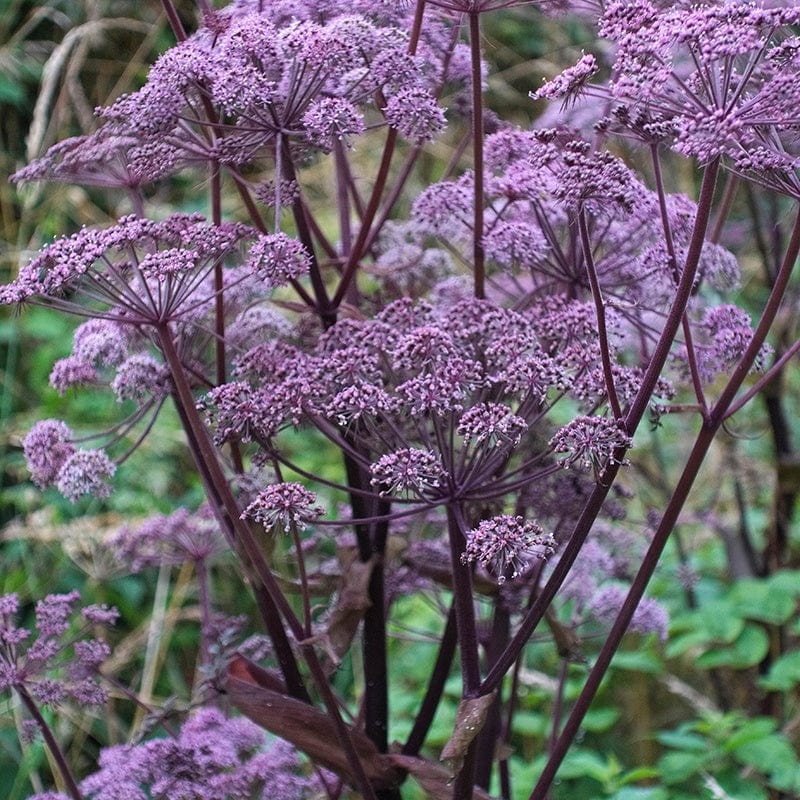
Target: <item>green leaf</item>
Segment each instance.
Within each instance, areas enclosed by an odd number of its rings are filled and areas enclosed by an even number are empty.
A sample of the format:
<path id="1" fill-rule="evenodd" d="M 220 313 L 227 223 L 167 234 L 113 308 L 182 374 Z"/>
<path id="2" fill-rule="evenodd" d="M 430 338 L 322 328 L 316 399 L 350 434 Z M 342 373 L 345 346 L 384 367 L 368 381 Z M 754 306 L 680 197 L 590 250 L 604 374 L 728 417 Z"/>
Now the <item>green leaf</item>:
<path id="1" fill-rule="evenodd" d="M 752 579 L 741 579 L 731 589 L 728 596 L 732 612 L 746 618 L 778 625 L 784 623 L 793 615 L 796 605 L 796 597 L 783 589 L 780 585 L 776 587 L 771 581 Z"/>
<path id="2" fill-rule="evenodd" d="M 619 764 L 610 764 L 592 751 L 575 749 L 568 754 L 558 772 L 559 778 L 564 779 L 571 779 L 583 777 L 589 777 L 603 783 L 619 771 Z"/>
<path id="3" fill-rule="evenodd" d="M 682 655 L 688 651 L 693 649 L 702 647 L 708 643 L 709 639 L 708 633 L 701 628 L 693 629 L 683 634 L 671 635 L 669 640 L 665 648 L 665 654 L 667 658 L 675 658 Z"/>
<path id="4" fill-rule="evenodd" d="M 678 730 L 660 732 L 655 739 L 661 744 L 679 750 L 697 752 L 706 752 L 709 746 L 708 740 L 704 737 L 698 734 L 686 731 Z"/>
<path id="5" fill-rule="evenodd" d="M 729 752 L 752 742 L 757 741 L 769 736 L 776 730 L 777 724 L 772 718 L 766 717 L 758 717 L 745 722 L 735 731 L 726 736 L 722 744 L 725 750 Z"/>
<path id="6" fill-rule="evenodd" d="M 800 598 L 800 571 L 796 570 L 780 570 L 773 575 L 768 579 L 768 583 L 771 589 L 775 592 L 790 596 L 796 599 Z"/>
<path id="7" fill-rule="evenodd" d="M 797 759 L 794 749 L 784 736 L 778 733 L 774 733 L 745 743 L 733 750 L 734 757 L 742 763 L 752 767 L 763 773 L 781 772 L 796 767 Z"/>
<path id="8" fill-rule="evenodd" d="M 747 624 L 731 646 L 712 648 L 695 659 L 698 667 L 709 669 L 726 666 L 736 669 L 741 669 L 756 665 L 763 660 L 769 649 L 769 642 L 766 632 L 759 626 L 752 624 Z"/>
<path id="9" fill-rule="evenodd" d="M 759 680 L 759 685 L 769 691 L 788 691 L 800 682 L 800 650 L 784 654 L 771 665 L 768 674 Z"/>
<path id="10" fill-rule="evenodd" d="M 656 767 L 642 766 L 633 769 L 626 772 L 618 779 L 618 783 L 623 785 L 646 780 L 650 780 L 659 777 L 660 773 Z"/>
<path id="11" fill-rule="evenodd" d="M 619 709 L 613 708 L 599 708 L 588 711 L 585 716 L 582 725 L 586 730 L 594 732 L 602 732 L 607 730 L 614 725 L 619 718 L 620 714 Z"/>
<path id="12" fill-rule="evenodd" d="M 663 782 L 668 785 L 684 781 L 706 768 L 712 753 L 691 753 L 683 751 L 667 753 L 659 759 L 658 766 Z"/>
<path id="13" fill-rule="evenodd" d="M 522 710 L 515 713 L 513 718 L 514 722 L 514 731 L 524 736 L 540 738 L 544 738 L 548 736 L 550 729 L 551 723 L 550 719 L 545 717 L 543 714 L 527 710 Z"/>
<path id="14" fill-rule="evenodd" d="M 660 787 L 624 787 L 610 797 L 610 800 L 670 800 L 666 790 Z"/>
<path id="15" fill-rule="evenodd" d="M 614 657 L 612 663 L 612 668 L 622 669 L 653 674 L 661 674 L 664 670 L 664 660 L 650 649 L 639 649 L 641 650 L 620 651 Z"/>

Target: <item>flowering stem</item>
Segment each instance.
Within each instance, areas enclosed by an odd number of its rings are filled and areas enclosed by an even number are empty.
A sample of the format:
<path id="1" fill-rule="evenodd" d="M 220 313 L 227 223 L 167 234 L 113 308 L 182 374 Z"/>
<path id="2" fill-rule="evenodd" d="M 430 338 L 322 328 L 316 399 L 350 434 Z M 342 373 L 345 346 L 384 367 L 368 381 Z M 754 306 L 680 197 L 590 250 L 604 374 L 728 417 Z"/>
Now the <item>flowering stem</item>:
<path id="1" fill-rule="evenodd" d="M 709 162 L 704 171 L 697 207 L 694 226 L 684 265 L 676 291 L 676 295 L 660 336 L 644 374 L 641 386 L 625 418 L 625 426 L 629 435 L 634 432 L 645 413 L 657 381 L 666 362 L 675 337 L 683 319 L 692 291 L 711 213 L 719 166 L 719 158 Z"/>
<path id="2" fill-rule="evenodd" d="M 370 605 L 365 612 L 363 632 L 362 651 L 365 685 L 364 700 L 365 732 L 382 753 L 388 751 L 388 671 L 383 560 L 389 520 L 381 518 L 389 514 L 388 501 L 381 501 L 377 509 L 373 508 L 370 500 L 361 493 L 364 485 L 364 472 L 356 461 L 349 455 L 344 453 L 345 469 L 350 489 L 350 502 L 354 519 L 361 520 L 368 516 L 379 518 L 369 523 L 360 520 L 354 523 L 360 559 L 364 564 L 374 557 L 375 561 L 367 590 Z"/>
<path id="3" fill-rule="evenodd" d="M 309 274 L 316 302 L 316 308 L 325 327 L 329 327 L 336 322 L 336 305 L 331 303 L 323 280 L 306 213 L 306 209 L 301 197 L 297 196 L 293 199 L 292 210 L 298 237 L 308 253 L 310 260 Z M 296 174 L 289 149 L 288 142 L 284 142 L 282 163 L 286 173 L 286 178 L 291 182 L 296 182 Z"/>
<path id="4" fill-rule="evenodd" d="M 305 565 L 305 560 L 301 541 L 295 520 L 290 520 L 290 528 L 297 555 L 298 568 L 305 627 L 305 638 L 311 638 L 312 634 L 312 620 L 309 589 Z"/>
<path id="5" fill-rule="evenodd" d="M 463 562 L 461 557 L 464 552 L 467 527 L 460 509 L 453 505 L 447 505 L 448 529 L 454 589 L 454 601 L 461 658 L 462 682 L 462 698 L 478 697 L 480 685 L 480 675 L 475 614 L 473 600 L 471 566 Z"/>
<path id="6" fill-rule="evenodd" d="M 585 211 L 581 208 L 578 215 L 578 222 L 583 254 L 595 307 L 599 342 L 606 392 L 615 419 L 620 420 L 622 416 L 622 410 L 617 395 L 614 381 L 613 368 L 611 361 L 611 351 L 606 324 L 605 305 L 591 249 L 591 243 Z"/>
<path id="7" fill-rule="evenodd" d="M 212 611 L 210 584 L 210 575 L 205 558 L 198 558 L 195 562 L 195 573 L 197 581 L 199 602 L 201 617 L 201 663 L 204 667 L 210 664 L 211 640 L 210 642 Z"/>
<path id="8" fill-rule="evenodd" d="M 456 505 L 447 504 L 448 531 L 453 579 L 454 605 L 461 660 L 462 686 L 462 699 L 477 697 L 480 686 L 480 671 L 478 645 L 472 587 L 471 566 L 462 562 L 461 557 L 464 550 L 466 527 L 461 511 Z M 454 800 L 470 800 L 474 783 L 476 760 L 476 742 L 474 738 L 468 748 L 459 771 L 454 781 L 453 794 Z"/>
<path id="9" fill-rule="evenodd" d="M 758 325 L 748 346 L 711 412 L 705 419 L 679 480 L 619 613 L 563 729 L 539 780 L 530 796 L 530 800 L 543 800 L 575 736 L 640 602 L 714 438 L 726 418 L 736 394 L 755 361 L 778 311 L 800 250 L 800 208 L 798 210 L 789 245 Z"/>
<path id="10" fill-rule="evenodd" d="M 262 585 L 266 594 L 257 591 L 257 602 L 274 645 L 288 690 L 292 696 L 309 703 L 310 699 L 300 676 L 299 670 L 278 612 L 278 606 L 264 578 L 268 571 L 258 548 L 251 540 L 250 531 L 239 519 L 239 510 L 217 460 L 216 453 L 199 418 L 190 389 L 186 381 L 181 362 L 172 342 L 172 334 L 165 324 L 158 332 L 162 352 L 170 368 L 175 389 L 174 399 L 186 433 L 189 446 L 212 508 L 231 547 L 240 555 L 243 547 L 257 578 L 256 583 Z M 302 628 L 297 621 L 298 638 L 303 639 Z"/>
<path id="11" fill-rule="evenodd" d="M 473 246 L 474 294 L 477 299 L 485 299 L 485 254 L 483 240 L 484 216 L 484 158 L 483 151 L 484 137 L 480 34 L 479 11 L 470 11 L 469 16 L 470 46 L 471 56 L 472 132 L 474 179 Z"/>
<path id="12" fill-rule="evenodd" d="M 187 35 L 185 30 L 172 0 L 162 0 L 162 4 L 173 32 L 178 42 L 186 41 Z"/>
<path id="13" fill-rule="evenodd" d="M 225 324 L 224 315 L 224 296 L 223 273 L 221 261 L 214 264 L 215 316 L 215 348 L 216 382 L 218 386 L 226 382 Z M 212 221 L 215 226 L 220 226 L 222 221 L 221 206 L 221 179 L 218 162 L 211 162 L 210 167 L 211 189 L 211 203 Z"/>
<path id="14" fill-rule="evenodd" d="M 265 234 L 269 232 L 257 208 L 244 179 L 235 171 L 230 171 L 230 174 L 236 184 L 237 190 L 247 210 L 250 219 L 254 226 L 261 232 Z M 293 289 L 307 306 L 311 309 L 316 309 L 316 304 L 314 299 L 297 280 L 293 278 L 289 282 Z"/>
<path id="15" fill-rule="evenodd" d="M 499 691 L 492 702 L 483 726 L 477 738 L 475 779 L 476 785 L 488 790 L 490 784 L 493 765 L 497 757 L 498 745 L 502 730 L 501 707 L 501 697 Z M 504 601 L 496 595 L 494 599 L 494 610 L 491 635 L 486 648 L 486 662 L 491 665 L 507 644 L 510 637 L 510 615 Z"/>
<path id="16" fill-rule="evenodd" d="M 33 719 L 37 723 L 50 752 L 55 761 L 68 793 L 75 800 L 84 800 L 74 776 L 68 764 L 67 760 L 56 739 L 50 727 L 39 710 L 35 702 L 28 692 L 26 687 L 18 684 L 14 688 Z"/>
<path id="17" fill-rule="evenodd" d="M 616 476 L 625 451 L 619 451 L 605 469 L 603 482 L 596 484 L 575 524 L 572 534 L 549 578 L 524 618 L 517 632 L 496 663 L 491 667 L 480 688 L 481 696 L 496 689 L 541 620 L 559 588 L 566 578 L 595 520 Z M 655 349 L 645 372 L 641 387 L 625 418 L 625 428 L 630 435 L 634 432 L 644 415 L 651 396 L 667 358 L 690 297 L 709 220 L 719 163 L 716 159 L 706 167 L 703 177 L 695 222 L 686 260 L 676 292 L 676 296 Z"/>
<path id="18" fill-rule="evenodd" d="M 189 424 L 196 449 L 192 453 L 202 461 L 201 475 L 205 474 L 210 482 L 209 497 L 222 526 L 228 532 L 233 544 L 238 544 L 267 592 L 269 603 L 278 610 L 297 641 L 302 642 L 305 638 L 303 627 L 282 592 L 249 528 L 240 518 L 240 511 L 217 459 L 216 453 L 199 416 L 168 326 L 162 323 L 156 330 L 161 350 L 170 368 L 184 419 Z M 377 799 L 339 710 L 337 702 L 312 645 L 306 643 L 299 646 L 335 727 L 341 744 L 360 790 L 368 800 Z M 300 699 L 309 700 L 302 683 L 299 689 Z M 285 631 L 279 626 L 283 639 L 287 639 Z"/>
<path id="19" fill-rule="evenodd" d="M 763 390 L 765 386 L 775 379 L 788 362 L 800 351 L 800 339 L 798 339 L 781 355 L 769 369 L 765 371 L 751 387 L 739 398 L 731 406 L 726 413 L 726 419 L 736 413 L 745 405 Z"/>
<path id="20" fill-rule="evenodd" d="M 331 303 L 334 308 L 338 308 L 347 293 L 359 266 L 360 259 L 365 249 L 371 226 L 379 207 L 382 194 L 386 184 L 397 138 L 397 132 L 394 128 L 390 128 L 387 135 L 381 160 L 371 194 L 355 241 L 343 267 L 340 283 L 332 299 Z"/>
<path id="21" fill-rule="evenodd" d="M 658 145 L 654 143 L 651 147 L 651 155 L 652 159 L 664 239 L 671 267 L 676 284 L 680 282 L 680 276 L 666 201 L 661 164 L 658 152 Z M 688 318 L 685 313 L 682 319 L 682 328 L 691 378 L 696 398 L 704 414 L 707 409 L 707 405 L 703 388 L 701 383 L 692 333 Z"/>

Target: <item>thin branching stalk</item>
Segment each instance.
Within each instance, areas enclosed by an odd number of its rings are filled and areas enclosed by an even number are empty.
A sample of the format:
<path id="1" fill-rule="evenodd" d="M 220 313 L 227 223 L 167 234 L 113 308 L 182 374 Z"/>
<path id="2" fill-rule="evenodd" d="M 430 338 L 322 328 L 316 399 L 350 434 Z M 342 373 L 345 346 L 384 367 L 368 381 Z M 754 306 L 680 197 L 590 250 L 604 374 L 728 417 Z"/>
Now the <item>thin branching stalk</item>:
<path id="1" fill-rule="evenodd" d="M 611 358 L 612 352 L 607 329 L 605 307 L 605 302 L 596 269 L 585 210 L 581 209 L 578 214 L 578 224 L 585 265 L 594 302 L 597 323 L 600 352 L 607 397 L 615 419 L 620 420 L 622 416 L 622 411 L 616 390 Z"/>
<path id="2" fill-rule="evenodd" d="M 471 58 L 472 137 L 474 181 L 473 234 L 473 256 L 474 296 L 479 299 L 485 298 L 485 252 L 483 240 L 484 226 L 484 132 L 480 14 L 476 9 L 469 13 L 469 38 Z"/>
<path id="3" fill-rule="evenodd" d="M 81 792 L 67 760 L 51 728 L 41 713 L 36 703 L 24 686 L 14 687 L 22 702 L 38 725 L 49 751 L 57 766 L 59 774 L 69 795 L 75 800 L 85 800 Z"/>

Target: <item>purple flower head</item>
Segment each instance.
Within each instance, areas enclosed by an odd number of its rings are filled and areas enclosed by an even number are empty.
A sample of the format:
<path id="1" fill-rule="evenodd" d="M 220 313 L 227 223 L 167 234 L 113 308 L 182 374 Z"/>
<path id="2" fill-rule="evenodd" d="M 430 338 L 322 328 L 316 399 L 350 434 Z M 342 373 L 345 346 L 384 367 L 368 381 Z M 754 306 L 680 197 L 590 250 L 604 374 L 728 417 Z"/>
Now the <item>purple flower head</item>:
<path id="1" fill-rule="evenodd" d="M 752 340 L 753 331 L 749 314 L 734 305 L 724 305 L 705 310 L 700 328 L 708 339 L 708 344 L 698 346 L 698 358 L 700 370 L 704 379 L 711 380 L 721 373 L 729 373 L 739 361 Z M 762 370 L 772 349 L 764 344 L 754 364 L 753 369 Z"/>
<path id="2" fill-rule="evenodd" d="M 535 100 L 542 99 L 563 99 L 565 104 L 575 99 L 588 81 L 598 70 L 596 59 L 592 54 L 584 54 L 575 65 L 565 70 L 554 79 L 545 83 L 539 90 L 530 93 L 531 98 Z"/>
<path id="3" fill-rule="evenodd" d="M 303 121 L 309 141 L 314 145 L 327 153 L 332 150 L 336 141 L 342 142 L 346 147 L 351 147 L 351 138 L 359 135 L 364 132 L 365 128 L 363 117 L 351 103 L 342 98 L 323 98 L 311 104 L 303 116 Z"/>
<path id="4" fill-rule="evenodd" d="M 630 630 L 639 633 L 656 633 L 661 640 L 666 640 L 669 618 L 667 610 L 658 601 L 648 598 L 642 598 L 634 614 L 630 624 Z M 601 622 L 608 624 L 612 623 L 621 609 L 627 593 L 626 589 L 618 584 L 607 584 L 599 589 L 589 600 L 589 608 L 593 616 Z"/>
<path id="5" fill-rule="evenodd" d="M 23 440 L 23 452 L 33 480 L 40 488 L 44 489 L 54 484 L 64 463 L 74 454 L 76 449 L 73 443 L 73 433 L 65 423 L 59 420 L 50 419 L 37 422 Z"/>
<path id="6" fill-rule="evenodd" d="M 576 140 L 566 146 L 563 153 L 563 168 L 558 171 L 559 182 L 554 191 L 554 196 L 568 208 L 580 208 L 587 207 L 593 211 L 616 204 L 626 211 L 632 211 L 641 191 L 640 185 L 626 165 L 617 157 L 606 151 L 591 151 L 588 143 Z"/>
<path id="7" fill-rule="evenodd" d="M 461 436 L 477 445 L 484 444 L 490 446 L 508 446 L 513 447 L 517 445 L 528 426 L 523 418 L 514 414 L 508 406 L 498 403 L 486 403 L 472 407 L 463 413 L 458 424 L 457 431 Z"/>
<path id="8" fill-rule="evenodd" d="M 443 415 L 462 410 L 464 401 L 470 391 L 481 385 L 483 378 L 480 363 L 460 358 L 453 358 L 434 373 L 424 374 L 404 382 L 395 388 L 400 408 L 414 415 L 424 414 Z"/>
<path id="9" fill-rule="evenodd" d="M 477 562 L 497 577 L 498 583 L 503 584 L 507 578 L 516 578 L 527 569 L 531 558 L 543 559 L 554 552 L 555 542 L 551 534 L 545 534 L 543 528 L 534 521 L 526 521 L 522 516 L 500 515 L 481 522 L 466 534 L 466 545 L 462 558 L 463 563 Z"/>
<path id="10" fill-rule="evenodd" d="M 51 147 L 44 156 L 31 162 L 12 176 L 12 181 L 16 183 L 47 180 L 110 188 L 122 187 L 132 189 L 161 178 L 173 172 L 180 162 L 180 150 L 171 143 L 154 136 L 136 137 L 114 125 L 108 125 L 90 135 L 74 137 L 59 142 Z"/>
<path id="11" fill-rule="evenodd" d="M 349 386 L 336 394 L 327 405 L 326 413 L 341 425 L 345 426 L 366 417 L 376 417 L 394 409 L 395 404 L 391 396 L 382 388 L 369 384 Z"/>
<path id="12" fill-rule="evenodd" d="M 150 739 L 136 745 L 121 745 L 104 748 L 100 754 L 98 771 L 81 781 L 80 790 L 88 800 L 146 800 L 212 800 L 239 800 L 243 798 L 263 798 L 267 800 L 298 800 L 316 795 L 320 788 L 317 776 L 306 777 L 300 773 L 297 753 L 290 744 L 278 740 L 266 747 L 266 736 L 264 730 L 244 718 L 227 718 L 216 708 L 201 708 L 186 719 L 176 737 Z"/>
<path id="13" fill-rule="evenodd" d="M 146 254 L 139 264 L 139 269 L 146 278 L 161 282 L 184 273 L 188 273 L 196 266 L 198 254 L 192 251 L 178 248 L 169 248 L 158 252 Z"/>
<path id="14" fill-rule="evenodd" d="M 250 249 L 247 262 L 248 267 L 261 279 L 271 287 L 281 286 L 308 273 L 310 262 L 309 255 L 301 243 L 283 233 L 260 236 Z"/>
<path id="15" fill-rule="evenodd" d="M 17 627 L 14 619 L 19 607 L 18 595 L 13 594 L 0 597 L 0 691 L 24 687 L 39 703 L 54 706 L 70 698 L 81 704 L 100 705 L 105 702 L 106 694 L 96 681 L 99 665 L 110 655 L 110 649 L 104 641 L 94 638 L 86 640 L 68 635 L 73 626 L 75 606 L 79 599 L 78 591 L 63 594 L 52 594 L 37 602 L 35 608 L 35 637 L 29 629 Z M 92 619 L 91 607 L 83 610 L 85 620 L 102 624 L 113 622 L 117 617 L 116 609 L 106 609 L 101 618 Z"/>
<path id="16" fill-rule="evenodd" d="M 371 466 L 372 485 L 381 488 L 381 493 L 412 494 L 422 496 L 438 488 L 444 477 L 444 472 L 439 457 L 431 451 L 410 448 L 406 448 L 383 456 Z"/>
<path id="17" fill-rule="evenodd" d="M 316 495 L 298 483 L 280 483 L 272 485 L 261 491 L 243 513 L 242 518 L 250 517 L 269 529 L 282 524 L 285 531 L 289 532 L 293 525 L 302 530 L 325 514 L 325 509 L 316 505 Z"/>
<path id="18" fill-rule="evenodd" d="M 538 227 L 521 220 L 510 221 L 504 219 L 493 224 L 483 237 L 484 248 L 487 256 L 503 267 L 529 269 L 543 263 L 550 248 L 546 238 Z"/>
<path id="19" fill-rule="evenodd" d="M 267 439 L 273 436 L 288 419 L 293 421 L 301 412 L 291 383 L 285 383 L 277 387 L 253 388 L 245 381 L 234 381 L 222 385 L 209 392 L 198 404 L 198 408 L 205 413 L 209 423 L 215 428 L 214 440 L 217 444 L 238 440 L 246 442 L 261 437 Z"/>
<path id="20" fill-rule="evenodd" d="M 550 441 L 550 445 L 556 453 L 565 454 L 561 462 L 565 468 L 576 464 L 585 469 L 592 469 L 598 478 L 602 477 L 607 466 L 618 462 L 617 450 L 621 448 L 628 449 L 632 445 L 632 441 L 615 420 L 596 416 L 587 417 L 583 416 L 574 419 L 560 429 Z"/>
<path id="21" fill-rule="evenodd" d="M 69 388 L 77 386 L 97 384 L 101 380 L 98 371 L 91 363 L 87 362 L 76 356 L 70 356 L 56 362 L 51 371 L 49 378 L 50 385 L 63 397 Z"/>
<path id="22" fill-rule="evenodd" d="M 427 186 L 415 199 L 412 209 L 412 218 L 426 231 L 446 239 L 458 241 L 468 239 L 471 234 L 473 198 L 473 174 L 466 173 L 454 181 L 445 181 Z"/>
<path id="23" fill-rule="evenodd" d="M 194 513 L 182 508 L 168 516 L 159 515 L 148 520 L 136 528 L 124 527 L 115 535 L 109 543 L 119 561 L 126 564 L 134 574 L 145 568 L 165 564 L 179 565 L 189 562 L 207 561 L 227 551 L 228 546 L 216 520 L 206 506 Z"/>
<path id="24" fill-rule="evenodd" d="M 458 351 L 451 337 L 440 325 L 426 325 L 416 329 L 399 339 L 391 355 L 393 368 L 399 371 L 421 371 L 433 370 L 458 356 Z"/>
<path id="25" fill-rule="evenodd" d="M 385 108 L 383 109 L 387 123 L 392 127 L 397 129 L 402 136 L 415 144 L 422 144 L 435 138 L 447 126 L 443 110 L 437 105 L 435 100 L 425 88 L 412 86 L 400 90 L 390 97 Z"/>
<path id="26" fill-rule="evenodd" d="M 124 329 L 118 324 L 104 319 L 91 319 L 78 326 L 73 335 L 73 356 L 82 361 L 98 366 L 117 366 L 127 355 L 128 342 Z"/>
<path id="27" fill-rule="evenodd" d="M 116 466 L 102 450 L 79 450 L 74 452 L 65 460 L 58 473 L 56 484 L 59 491 L 74 504 L 83 495 L 92 495 L 99 498 L 104 498 L 110 496 L 112 489 L 110 481 L 116 470 Z"/>
<path id="28" fill-rule="evenodd" d="M 152 397 L 158 399 L 163 397 L 169 392 L 169 378 L 167 368 L 148 353 L 136 353 L 128 358 L 118 366 L 115 377 L 110 385 L 118 401 L 133 400 L 140 402 Z"/>
<path id="29" fill-rule="evenodd" d="M 134 324 L 161 324 L 166 320 L 176 319 L 190 311 L 196 314 L 198 303 L 195 292 L 223 259 L 238 249 L 241 240 L 254 237 L 254 231 L 242 225 L 229 223 L 217 226 L 206 225 L 199 215 L 175 214 L 160 222 L 129 216 L 121 218 L 115 226 L 104 230 L 83 229 L 72 236 L 57 240 L 45 248 L 21 270 L 17 281 L 5 288 L 0 298 L 4 302 L 21 302 L 36 296 L 45 297 L 53 306 L 65 305 L 73 313 L 79 312 L 79 302 L 90 304 L 92 316 L 124 317 Z"/>
<path id="30" fill-rule="evenodd" d="M 794 5 L 767 9 L 753 3 L 713 3 L 662 7 L 640 0 L 633 3 L 614 2 L 606 6 L 599 32 L 617 43 L 610 94 L 627 112 L 616 119 L 635 133 L 648 127 L 660 129 L 662 135 L 673 137 L 675 149 L 704 163 L 722 154 L 736 160 L 767 149 L 780 154 L 782 133 L 797 122 L 799 93 L 796 78 L 796 57 L 793 47 L 783 46 L 800 16 Z"/>
<path id="31" fill-rule="evenodd" d="M 116 608 L 107 606 L 106 604 L 93 604 L 83 608 L 81 612 L 82 616 L 90 623 L 94 624 L 111 625 L 115 623 L 120 615 Z"/>

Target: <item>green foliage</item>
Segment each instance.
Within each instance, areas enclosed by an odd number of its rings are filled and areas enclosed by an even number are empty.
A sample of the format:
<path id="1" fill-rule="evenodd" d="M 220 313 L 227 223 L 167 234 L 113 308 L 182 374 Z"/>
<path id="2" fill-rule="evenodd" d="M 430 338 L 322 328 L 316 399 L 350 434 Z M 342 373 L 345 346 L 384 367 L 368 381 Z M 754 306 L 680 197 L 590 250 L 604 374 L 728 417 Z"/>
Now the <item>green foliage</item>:
<path id="1" fill-rule="evenodd" d="M 736 712 L 685 723 L 672 730 L 660 733 L 657 738 L 668 750 L 657 762 L 661 781 L 673 790 L 695 791 L 700 792 L 711 775 L 730 796 L 746 800 L 767 797 L 766 788 L 797 794 L 800 789 L 800 769 L 794 747 L 785 735 L 776 731 L 775 719 L 761 717 L 747 718 Z"/>

